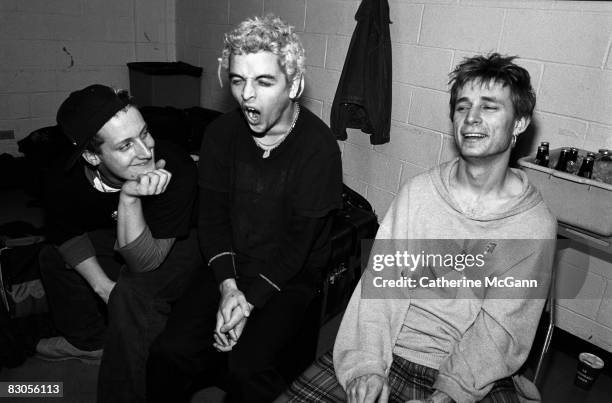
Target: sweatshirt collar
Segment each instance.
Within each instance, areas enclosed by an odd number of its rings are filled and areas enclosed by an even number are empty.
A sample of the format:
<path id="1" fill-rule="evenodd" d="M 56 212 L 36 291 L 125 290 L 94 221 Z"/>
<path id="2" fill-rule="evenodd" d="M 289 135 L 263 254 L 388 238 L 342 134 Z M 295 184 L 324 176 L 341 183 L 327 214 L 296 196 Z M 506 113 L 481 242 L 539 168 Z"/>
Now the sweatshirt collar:
<path id="1" fill-rule="evenodd" d="M 537 204 L 542 201 L 541 197 L 536 188 L 530 184 L 526 175 L 522 170 L 511 168 L 512 172 L 518 176 L 522 183 L 522 189 L 521 193 L 503 205 L 499 211 L 493 213 L 477 214 L 473 214 L 462 209 L 450 192 L 450 176 L 453 169 L 458 163 L 460 156 L 436 167 L 430 171 L 430 177 L 436 190 L 439 194 L 454 210 L 470 219 L 482 221 L 489 221 L 502 219 L 516 215 L 530 209 Z"/>

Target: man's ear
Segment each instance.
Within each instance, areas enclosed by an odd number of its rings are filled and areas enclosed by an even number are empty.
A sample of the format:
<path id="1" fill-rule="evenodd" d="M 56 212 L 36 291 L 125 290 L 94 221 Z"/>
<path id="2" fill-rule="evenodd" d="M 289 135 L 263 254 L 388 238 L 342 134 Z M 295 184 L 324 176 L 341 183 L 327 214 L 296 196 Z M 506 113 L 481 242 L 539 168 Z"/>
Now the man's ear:
<path id="1" fill-rule="evenodd" d="M 529 125 L 531 121 L 530 117 L 522 117 L 518 119 L 514 122 L 513 136 L 517 136 L 521 134 L 526 130 Z"/>
<path id="2" fill-rule="evenodd" d="M 303 92 L 305 85 L 305 81 L 304 77 L 301 73 L 299 76 L 297 76 L 292 80 L 290 92 L 290 99 L 295 100 L 299 98 Z"/>
<path id="3" fill-rule="evenodd" d="M 82 158 L 89 164 L 93 166 L 98 166 L 101 162 L 100 158 L 99 157 L 96 153 L 92 153 L 91 151 L 85 150 L 82 154 Z"/>

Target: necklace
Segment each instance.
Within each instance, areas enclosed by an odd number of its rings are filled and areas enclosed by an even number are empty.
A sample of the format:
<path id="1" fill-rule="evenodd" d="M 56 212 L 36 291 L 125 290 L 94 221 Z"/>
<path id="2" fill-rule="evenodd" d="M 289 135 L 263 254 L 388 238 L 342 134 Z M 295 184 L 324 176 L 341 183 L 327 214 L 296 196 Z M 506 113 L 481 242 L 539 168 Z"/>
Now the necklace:
<path id="1" fill-rule="evenodd" d="M 300 111 L 300 107 L 299 103 L 296 103 L 296 107 L 293 118 L 292 122 L 287 132 L 280 136 L 278 140 L 270 144 L 267 144 L 261 141 L 262 140 L 254 136 L 253 139 L 257 146 L 264 151 L 263 156 L 264 159 L 269 157 L 271 151 L 278 147 L 286 138 L 292 131 L 297 121 Z"/>

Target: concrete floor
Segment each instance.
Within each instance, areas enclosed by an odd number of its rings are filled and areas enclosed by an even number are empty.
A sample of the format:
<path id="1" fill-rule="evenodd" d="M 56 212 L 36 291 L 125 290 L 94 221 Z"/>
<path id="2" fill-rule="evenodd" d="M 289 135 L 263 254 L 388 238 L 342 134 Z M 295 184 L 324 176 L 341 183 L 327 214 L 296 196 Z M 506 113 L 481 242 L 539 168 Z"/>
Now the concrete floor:
<path id="1" fill-rule="evenodd" d="M 541 390 L 544 403 L 612 403 L 612 371 L 607 370 L 601 374 L 590 391 L 586 391 L 577 387 L 573 384 L 577 363 L 577 355 L 567 351 L 569 347 L 561 344 L 574 343 L 571 337 L 557 337 L 557 342 L 553 336 L 553 344 L 544 375 Z M 3 368 L 0 373 L 0 381 L 60 381 L 64 383 L 64 392 L 63 403 L 82 403 L 95 402 L 96 379 L 98 367 L 85 364 L 73 360 L 56 363 L 50 363 L 34 358 L 30 358 L 18 368 L 10 369 Z M 326 351 L 333 343 L 339 320 L 336 318 L 322 328 L 320 335 L 319 353 Z M 216 388 L 208 388 L 197 393 L 193 398 L 191 403 L 223 403 L 224 392 Z M 35 398 L 19 398 L 18 403 L 36 403 L 42 400 Z"/>

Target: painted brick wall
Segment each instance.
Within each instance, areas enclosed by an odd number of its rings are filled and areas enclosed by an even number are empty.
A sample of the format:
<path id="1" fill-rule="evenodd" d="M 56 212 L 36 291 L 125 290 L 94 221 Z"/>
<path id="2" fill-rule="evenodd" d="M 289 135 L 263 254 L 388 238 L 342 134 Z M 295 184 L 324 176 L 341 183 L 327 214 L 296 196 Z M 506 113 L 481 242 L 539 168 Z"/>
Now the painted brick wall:
<path id="1" fill-rule="evenodd" d="M 71 91 L 96 82 L 102 83 L 120 88 L 129 88 L 127 61 L 175 61 L 175 0 L 71 0 L 35 1 L 1 0 L 0 5 L 0 130 L 14 130 L 15 139 L 0 139 L 0 153 L 18 154 L 17 141 L 40 127 L 55 124 L 55 114 L 60 104 Z"/>
<path id="2" fill-rule="evenodd" d="M 391 30 L 393 50 L 393 102 L 391 144 L 371 147 L 365 134 L 350 129 L 348 141 L 340 143 L 343 154 L 344 181 L 372 201 L 378 215 L 382 217 L 402 182 L 434 165 L 452 158 L 455 154 L 448 116 L 447 75 L 458 61 L 475 53 L 494 51 L 521 56 L 519 63 L 530 71 L 538 97 L 534 125 L 534 138 L 524 152 L 533 152 L 540 140 L 549 140 L 552 147 L 568 145 L 594 150 L 603 147 L 612 148 L 612 3 L 540 0 L 389 0 L 392 21 Z M 202 106 L 226 111 L 234 105 L 226 88 L 220 89 L 217 77 L 217 61 L 224 33 L 247 15 L 275 12 L 294 25 L 300 33 L 306 48 L 308 69 L 304 104 L 329 123 L 330 108 L 353 30 L 355 26 L 354 16 L 359 4 L 357 0 L 177 0 L 176 18 L 177 58 L 204 68 Z M 577 298 L 558 301 L 560 326 L 612 352 L 612 257 L 569 248 L 560 254 L 559 275 L 561 282 L 582 284 Z"/>

